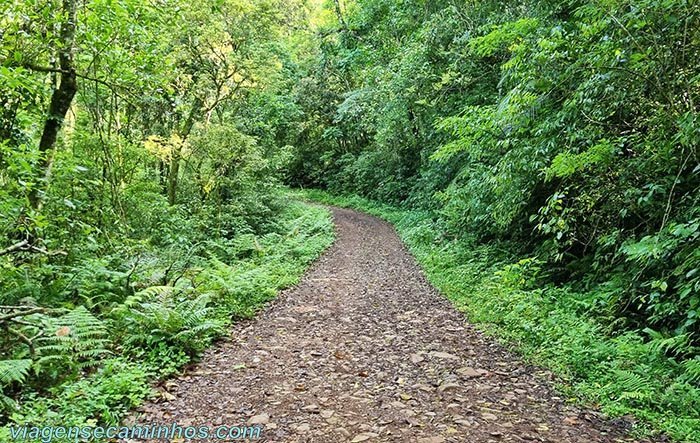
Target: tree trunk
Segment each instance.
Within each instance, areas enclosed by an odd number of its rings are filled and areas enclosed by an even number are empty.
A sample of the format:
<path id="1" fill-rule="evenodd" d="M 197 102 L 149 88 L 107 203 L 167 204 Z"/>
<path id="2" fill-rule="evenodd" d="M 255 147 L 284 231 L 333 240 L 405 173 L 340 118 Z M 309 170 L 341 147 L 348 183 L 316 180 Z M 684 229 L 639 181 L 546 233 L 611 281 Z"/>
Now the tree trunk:
<path id="1" fill-rule="evenodd" d="M 77 0 L 63 0 L 62 5 L 63 22 L 61 26 L 59 39 L 60 43 L 58 54 L 60 73 L 60 81 L 58 87 L 54 89 L 39 145 L 41 156 L 40 166 L 43 168 L 44 178 L 43 188 L 47 186 L 50 178 L 54 147 L 60 129 L 77 90 L 77 85 L 73 54 L 77 16 Z M 32 208 L 40 209 L 42 202 L 40 191 L 38 187 L 32 190 L 29 197 Z"/>
<path id="2" fill-rule="evenodd" d="M 340 2 L 339 0 L 334 0 L 335 12 L 342 29 L 345 31 L 348 31 L 348 27 L 347 24 L 344 19 L 342 13 Z"/>
<path id="3" fill-rule="evenodd" d="M 181 149 L 181 145 L 173 148 L 170 161 L 167 187 L 167 191 L 168 203 L 172 206 L 176 204 L 177 200 L 177 190 L 178 180 L 180 161 Z"/>
<path id="4" fill-rule="evenodd" d="M 189 114 L 179 134 L 181 139 L 177 147 L 173 147 L 168 171 L 167 190 L 168 202 L 170 206 L 177 204 L 177 194 L 178 180 L 182 151 L 183 147 L 194 125 L 196 117 L 200 112 L 204 102 L 200 98 L 196 98 L 193 104 Z"/>

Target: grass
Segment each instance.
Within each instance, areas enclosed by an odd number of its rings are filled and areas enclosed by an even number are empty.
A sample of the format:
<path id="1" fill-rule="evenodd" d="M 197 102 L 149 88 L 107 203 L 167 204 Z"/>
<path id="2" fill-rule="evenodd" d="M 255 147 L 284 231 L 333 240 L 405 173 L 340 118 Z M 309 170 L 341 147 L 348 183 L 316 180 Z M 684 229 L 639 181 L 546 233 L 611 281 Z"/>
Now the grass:
<path id="1" fill-rule="evenodd" d="M 296 192 L 302 198 L 333 205 L 358 209 L 390 221 L 423 268 L 429 280 L 473 322 L 524 356 L 527 360 L 550 369 L 558 376 L 560 389 L 570 401 L 597 408 L 611 417 L 634 416 L 638 420 L 633 431 L 637 436 L 665 434 L 680 442 L 700 442 L 700 361 L 674 358 L 674 344 L 659 338 L 650 337 L 643 331 L 630 331 L 614 334 L 591 315 L 599 295 L 594 293 L 577 293 L 567 286 L 541 285 L 536 275 L 541 271 L 541 263 L 531 257 L 519 257 L 506 246 L 497 243 L 478 244 L 468 239 L 449 239 L 444 237 L 434 213 L 397 208 L 354 196 L 334 196 L 316 189 Z"/>

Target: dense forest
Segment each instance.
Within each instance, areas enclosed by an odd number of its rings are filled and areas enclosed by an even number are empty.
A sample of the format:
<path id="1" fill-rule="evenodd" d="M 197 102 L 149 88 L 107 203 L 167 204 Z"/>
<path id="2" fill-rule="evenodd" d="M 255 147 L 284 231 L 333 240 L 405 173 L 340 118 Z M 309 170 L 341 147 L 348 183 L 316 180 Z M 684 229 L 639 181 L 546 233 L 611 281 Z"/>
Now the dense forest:
<path id="1" fill-rule="evenodd" d="M 615 416 L 634 414 L 647 432 L 664 432 L 680 442 L 700 439 L 700 4 L 692 0 L 617 1 L 297 0 L 206 0 L 202 2 L 114 0 L 10 0 L 0 8 L 0 423 L 114 423 L 149 395 L 149 384 L 179 371 L 238 319 L 250 316 L 281 287 L 290 285 L 333 239 L 328 212 L 299 202 L 300 197 L 367 209 L 392 221 L 435 285 L 469 316 L 562 378 L 566 394 Z M 292 193 L 287 187 L 324 190 Z"/>
<path id="2" fill-rule="evenodd" d="M 2 244 L 0 248 L 0 424 L 22 423 L 69 426 L 96 423 L 119 423 L 125 412 L 150 394 L 149 384 L 176 372 L 198 355 L 235 320 L 250 316 L 281 287 L 294 283 L 304 269 L 332 240 L 332 229 L 327 212 L 288 201 L 279 189 L 281 170 L 292 154 L 284 142 L 286 130 L 277 120 L 288 113 L 289 104 L 278 91 L 286 91 L 296 51 L 304 53 L 307 11 L 301 3 L 278 1 L 39 1 L 4 1 L 0 7 L 0 204 Z"/>

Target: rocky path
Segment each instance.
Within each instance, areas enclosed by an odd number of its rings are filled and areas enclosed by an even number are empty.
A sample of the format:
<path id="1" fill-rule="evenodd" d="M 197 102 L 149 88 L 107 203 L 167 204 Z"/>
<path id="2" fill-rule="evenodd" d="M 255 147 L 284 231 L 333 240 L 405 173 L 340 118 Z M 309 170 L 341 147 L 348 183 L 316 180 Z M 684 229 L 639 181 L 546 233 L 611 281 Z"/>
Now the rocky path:
<path id="1" fill-rule="evenodd" d="M 236 325 L 229 340 L 210 350 L 199 365 L 180 378 L 166 384 L 167 393 L 131 419 L 138 423 L 177 423 L 181 425 L 219 425 L 256 424 L 263 426 L 261 442 L 398 442 L 417 443 L 466 442 L 606 442 L 625 441 L 620 424 L 603 422 L 596 413 L 568 406 L 552 389 L 548 373 L 527 365 L 472 327 L 428 282 L 389 224 L 370 216 L 343 209 L 333 209 L 338 240 L 308 272 L 296 287 L 286 290 L 254 320 Z"/>

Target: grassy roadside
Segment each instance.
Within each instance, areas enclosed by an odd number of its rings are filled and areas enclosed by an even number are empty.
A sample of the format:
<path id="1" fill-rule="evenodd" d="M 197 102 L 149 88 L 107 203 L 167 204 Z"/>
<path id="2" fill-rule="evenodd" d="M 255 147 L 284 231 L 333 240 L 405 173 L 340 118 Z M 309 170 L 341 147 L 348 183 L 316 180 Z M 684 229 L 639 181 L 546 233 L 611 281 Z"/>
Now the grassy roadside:
<path id="1" fill-rule="evenodd" d="M 169 286 L 151 286 L 136 292 L 97 317 L 80 310 L 109 342 L 104 347 L 109 350 L 90 370 L 66 382 L 41 391 L 33 390 L 23 393 L 12 413 L 8 415 L 6 425 L 0 428 L 0 441 L 11 441 L 9 429 L 11 425 L 80 427 L 118 425 L 126 413 L 157 393 L 150 386 L 176 373 L 185 365 L 196 360 L 203 350 L 226 333 L 228 325 L 237 319 L 251 317 L 281 289 L 295 284 L 307 268 L 334 240 L 334 229 L 329 211 L 318 206 L 292 202 L 285 206 L 279 218 L 277 230 L 263 235 L 240 235 L 230 240 L 208 244 L 205 251 L 191 259 L 191 265 L 179 280 Z M 52 442 L 76 441 L 72 439 L 52 438 Z M 38 438 L 23 441 L 42 441 Z"/>
<path id="2" fill-rule="evenodd" d="M 506 244 L 477 244 L 466 239 L 448 239 L 443 236 L 436 218 L 431 213 L 400 209 L 357 197 L 342 197 L 315 190 L 297 191 L 300 197 L 319 202 L 358 209 L 380 217 L 392 223 L 425 271 L 430 281 L 475 323 L 512 346 L 529 360 L 552 370 L 560 379 L 559 389 L 573 402 L 581 402 L 598 408 L 610 416 L 634 415 L 638 421 L 635 431 L 638 435 L 664 433 L 678 442 L 700 442 L 700 395 L 698 371 L 668 356 L 672 344 L 644 337 L 642 331 L 613 335 L 591 316 L 590 295 L 578 293 L 565 286 L 538 285 L 537 277 L 542 265 L 534 258 L 516 256 Z"/>

